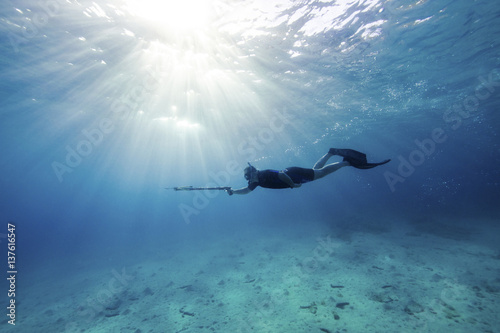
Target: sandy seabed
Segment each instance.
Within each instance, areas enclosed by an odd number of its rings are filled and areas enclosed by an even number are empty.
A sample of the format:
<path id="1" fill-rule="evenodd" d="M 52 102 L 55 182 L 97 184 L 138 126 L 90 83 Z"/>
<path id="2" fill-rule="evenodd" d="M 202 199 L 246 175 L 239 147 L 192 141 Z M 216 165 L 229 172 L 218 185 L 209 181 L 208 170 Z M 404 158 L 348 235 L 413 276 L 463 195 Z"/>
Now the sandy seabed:
<path id="1" fill-rule="evenodd" d="M 52 272 L 39 272 L 37 280 L 25 286 L 17 308 L 16 327 L 2 323 L 0 332 L 128 332 L 134 333 L 157 332 L 369 332 L 500 332 L 500 254 L 498 242 L 499 229 L 483 228 L 476 223 L 473 230 L 464 226 L 471 225 L 471 221 L 441 221 L 433 219 L 422 219 L 411 221 L 368 221 L 352 218 L 333 225 L 308 223 L 306 227 L 253 229 L 247 225 L 242 233 L 236 227 L 219 237 L 187 243 L 180 241 L 169 246 L 169 250 L 150 253 L 135 264 L 120 265 L 116 262 L 71 272 L 55 279 Z M 134 253 L 135 258 L 142 258 L 141 253 Z"/>

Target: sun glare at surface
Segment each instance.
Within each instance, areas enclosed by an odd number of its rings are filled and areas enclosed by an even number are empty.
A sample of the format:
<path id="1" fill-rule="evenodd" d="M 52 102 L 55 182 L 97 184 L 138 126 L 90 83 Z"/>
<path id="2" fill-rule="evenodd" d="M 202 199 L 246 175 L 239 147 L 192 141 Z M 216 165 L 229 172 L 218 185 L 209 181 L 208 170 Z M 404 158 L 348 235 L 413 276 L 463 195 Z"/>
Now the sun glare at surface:
<path id="1" fill-rule="evenodd" d="M 204 27 L 209 21 L 209 0 L 185 0 L 181 1 L 173 0 L 160 1 L 156 0 L 128 0 L 126 8 L 132 15 L 140 17 L 153 23 L 156 25 L 179 30 L 190 30 Z"/>

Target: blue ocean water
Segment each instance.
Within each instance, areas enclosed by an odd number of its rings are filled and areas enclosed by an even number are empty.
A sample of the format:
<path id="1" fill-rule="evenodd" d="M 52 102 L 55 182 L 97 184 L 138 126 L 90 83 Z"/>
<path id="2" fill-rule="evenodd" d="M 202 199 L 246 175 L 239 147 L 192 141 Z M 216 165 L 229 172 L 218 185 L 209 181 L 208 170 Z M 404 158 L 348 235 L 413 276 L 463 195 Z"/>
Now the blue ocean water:
<path id="1" fill-rule="evenodd" d="M 38 300 L 40 308 L 58 302 L 73 310 L 81 307 L 81 302 L 70 298 L 80 288 L 69 277 L 100 269 L 109 275 L 110 270 L 162 260 L 169 268 L 178 265 L 168 260 L 180 253 L 199 254 L 243 236 L 251 244 L 272 232 L 275 239 L 294 231 L 314 240 L 318 236 L 315 228 L 350 229 L 354 224 L 360 233 L 368 225 L 417 225 L 423 221 L 455 221 L 462 229 L 446 231 L 446 235 L 475 233 L 468 228 L 481 226 L 482 232 L 498 240 L 500 185 L 500 140 L 498 136 L 500 95 L 500 6 L 494 1 L 349 1 L 260 1 L 192 0 L 180 5 L 176 2 L 132 1 L 6 1 L 0 5 L 1 53 L 1 167 L 2 263 L 7 275 L 7 222 L 16 225 L 18 325 L 28 333 L 38 323 L 62 332 L 75 328 L 62 319 L 23 312 L 23 304 L 32 305 L 28 291 L 31 285 L 45 292 L 46 301 Z M 242 173 L 248 162 L 260 169 L 283 169 L 294 165 L 309 168 L 332 147 L 357 149 L 367 154 L 369 161 L 393 160 L 388 164 L 367 171 L 348 167 L 296 189 L 274 190 L 258 188 L 248 195 L 228 195 L 223 191 L 176 191 L 164 188 L 180 186 L 230 186 L 236 189 L 247 185 Z M 84 331 L 112 331 L 100 319 L 93 324 L 76 322 Z M 176 332 L 182 330 L 165 318 L 166 327 L 156 332 Z M 498 259 L 489 267 L 498 276 Z M 288 241 L 287 251 L 293 252 L 293 243 Z M 225 253 L 237 252 L 231 244 Z M 3 302 L 10 302 L 2 289 Z M 497 321 L 489 329 L 498 331 Z M 4 322 L 0 330 L 12 328 Z M 449 278 L 462 279 L 458 272 Z M 54 285 L 45 291 L 47 281 Z M 190 327 L 189 332 L 204 331 Z"/>

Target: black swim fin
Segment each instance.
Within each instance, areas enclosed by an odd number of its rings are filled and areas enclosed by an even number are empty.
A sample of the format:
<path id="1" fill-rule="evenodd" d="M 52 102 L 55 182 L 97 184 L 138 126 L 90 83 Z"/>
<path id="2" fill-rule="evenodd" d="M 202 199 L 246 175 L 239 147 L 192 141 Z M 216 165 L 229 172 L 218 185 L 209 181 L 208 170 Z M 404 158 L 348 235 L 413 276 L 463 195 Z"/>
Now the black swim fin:
<path id="1" fill-rule="evenodd" d="M 351 166 L 360 169 L 370 169 L 375 167 L 381 165 L 385 164 L 391 161 L 390 159 L 377 163 L 368 163 L 367 161 L 366 154 L 350 149 L 341 149 L 331 148 L 329 151 L 330 154 L 337 155 L 344 157 L 343 161 L 349 162 Z"/>
<path id="2" fill-rule="evenodd" d="M 345 157 L 344 160 L 344 161 L 348 161 L 350 164 L 352 166 L 359 169 L 370 169 L 375 167 L 381 165 L 385 164 L 391 161 L 391 159 L 388 159 L 378 163 L 366 163 L 360 162 L 356 160 Z"/>

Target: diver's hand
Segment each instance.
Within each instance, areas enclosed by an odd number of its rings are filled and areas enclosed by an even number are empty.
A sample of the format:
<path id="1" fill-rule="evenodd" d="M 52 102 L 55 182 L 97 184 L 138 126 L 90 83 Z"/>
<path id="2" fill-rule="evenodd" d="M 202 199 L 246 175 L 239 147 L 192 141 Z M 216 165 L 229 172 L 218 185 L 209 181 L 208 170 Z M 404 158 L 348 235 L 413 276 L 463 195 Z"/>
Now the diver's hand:
<path id="1" fill-rule="evenodd" d="M 227 190 L 226 188 L 226 192 L 227 192 L 229 196 L 233 195 L 234 191 L 233 192 L 232 188 L 228 188 Z"/>
<path id="2" fill-rule="evenodd" d="M 292 188 L 297 188 L 301 187 L 302 184 L 298 183 L 294 183 Z"/>

